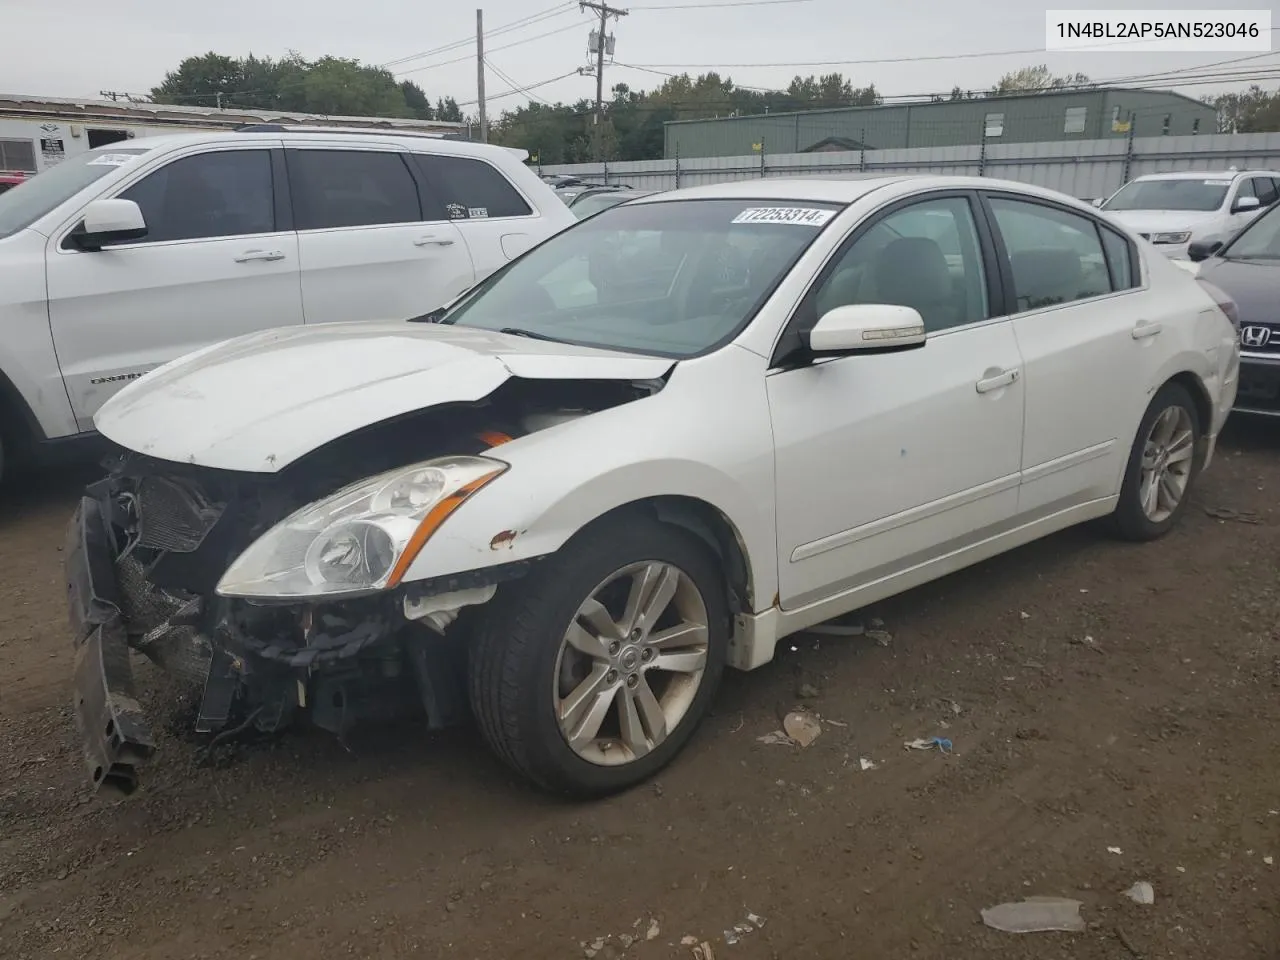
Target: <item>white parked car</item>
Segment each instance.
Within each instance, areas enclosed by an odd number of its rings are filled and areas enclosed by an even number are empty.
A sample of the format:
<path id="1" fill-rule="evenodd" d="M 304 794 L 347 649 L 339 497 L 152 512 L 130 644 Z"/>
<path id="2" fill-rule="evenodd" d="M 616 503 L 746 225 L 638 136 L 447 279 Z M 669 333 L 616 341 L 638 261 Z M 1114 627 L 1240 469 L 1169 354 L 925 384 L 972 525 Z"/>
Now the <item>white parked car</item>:
<path id="1" fill-rule="evenodd" d="M 1154 174 L 1135 178 L 1100 205 L 1113 219 L 1138 233 L 1170 258 L 1187 259 L 1189 244 L 1199 241 L 1226 241 L 1280 197 L 1280 173 L 1265 171 L 1230 171 L 1221 172 L 1198 171 Z"/>
<path id="2" fill-rule="evenodd" d="M 637 198 L 582 221 L 505 267 L 430 322 L 336 325 L 265 332 L 195 353 L 130 384 L 101 408 L 95 423 L 122 451 L 108 478 L 87 491 L 72 526 L 66 566 L 78 654 L 77 703 L 94 779 L 128 783 L 153 746 L 130 687 L 125 644 L 205 684 L 198 729 L 276 731 L 303 714 L 325 730 L 404 708 L 444 725 L 471 706 L 496 754 L 544 788 L 593 796 L 649 777 L 677 754 L 709 707 L 724 667 L 750 670 L 770 661 L 781 638 L 1082 521 L 1108 517 L 1123 538 L 1153 540 L 1176 523 L 1234 401 L 1239 358 L 1236 332 L 1220 296 L 1082 203 L 1036 187 L 975 178 L 747 180 Z"/>
<path id="3" fill-rule="evenodd" d="M 90 433 L 95 410 L 120 387 L 155 367 L 207 344 L 264 329 L 336 321 L 404 319 L 435 309 L 532 246 L 577 220 L 523 161 L 523 151 L 421 136 L 272 127 L 254 130 L 166 136 L 116 143 L 67 160 L 0 196 L 0 476 L 6 460 L 43 453 Z"/>

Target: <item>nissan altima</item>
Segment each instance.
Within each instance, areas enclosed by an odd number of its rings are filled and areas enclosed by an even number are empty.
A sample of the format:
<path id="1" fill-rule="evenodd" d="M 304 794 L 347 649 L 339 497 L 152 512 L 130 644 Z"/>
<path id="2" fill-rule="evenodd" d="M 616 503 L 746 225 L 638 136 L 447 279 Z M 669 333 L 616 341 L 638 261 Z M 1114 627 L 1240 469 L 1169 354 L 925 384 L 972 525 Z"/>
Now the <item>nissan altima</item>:
<path id="1" fill-rule="evenodd" d="M 675 758 L 708 710 L 725 667 L 748 671 L 771 661 L 779 639 L 1072 525 L 1101 518 L 1127 540 L 1156 540 L 1177 522 L 1235 399 L 1239 346 L 1224 298 L 1091 207 L 1050 190 L 988 179 L 895 176 L 854 179 L 762 180 L 704 186 L 628 200 L 545 240 L 441 311 L 410 321 L 292 327 L 231 340 L 179 359 L 130 384 L 100 409 L 95 425 L 116 447 L 106 476 L 87 490 L 70 525 L 66 569 L 76 652 L 76 708 L 92 782 L 130 788 L 155 745 L 132 684 L 130 647 L 202 688 L 196 727 L 203 734 L 272 733 L 299 721 L 341 734 L 354 724 L 416 714 L 434 728 L 474 718 L 497 756 L 544 789 L 588 797 L 639 783 Z"/>

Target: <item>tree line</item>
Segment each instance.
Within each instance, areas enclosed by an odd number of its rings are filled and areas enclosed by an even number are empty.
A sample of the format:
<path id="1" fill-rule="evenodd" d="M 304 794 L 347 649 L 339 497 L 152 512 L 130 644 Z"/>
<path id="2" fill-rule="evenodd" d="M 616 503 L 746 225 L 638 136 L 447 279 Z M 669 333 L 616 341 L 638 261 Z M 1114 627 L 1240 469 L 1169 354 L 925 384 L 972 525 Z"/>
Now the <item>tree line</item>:
<path id="1" fill-rule="evenodd" d="M 653 90 L 637 90 L 622 82 L 612 87 L 599 132 L 595 129 L 594 101 L 586 97 L 568 103 L 531 99 L 527 104 L 504 111 L 489 124 L 491 141 L 527 149 L 545 164 L 588 162 L 602 156 L 609 160 L 659 159 L 664 155 L 664 124 L 669 121 L 883 104 L 884 100 L 874 84 L 859 87 L 839 72 L 794 78 L 783 91 L 741 86 L 715 71 L 697 75 L 666 76 Z M 438 97 L 434 103 L 414 81 L 400 80 L 384 68 L 332 56 L 309 61 L 296 54 L 280 59 L 250 57 L 236 58 L 212 53 L 185 59 L 150 92 L 154 102 L 304 112 L 316 114 L 471 121 L 453 97 Z M 1247 90 L 1203 98 L 1218 109 L 1220 132 L 1248 133 L 1280 130 L 1280 93 L 1254 85 Z M 1089 88 L 1095 84 L 1084 74 L 1055 75 L 1043 64 L 1006 73 L 990 88 L 976 91 L 954 86 L 949 94 L 934 95 L 933 101 L 966 100 L 1024 92 Z"/>

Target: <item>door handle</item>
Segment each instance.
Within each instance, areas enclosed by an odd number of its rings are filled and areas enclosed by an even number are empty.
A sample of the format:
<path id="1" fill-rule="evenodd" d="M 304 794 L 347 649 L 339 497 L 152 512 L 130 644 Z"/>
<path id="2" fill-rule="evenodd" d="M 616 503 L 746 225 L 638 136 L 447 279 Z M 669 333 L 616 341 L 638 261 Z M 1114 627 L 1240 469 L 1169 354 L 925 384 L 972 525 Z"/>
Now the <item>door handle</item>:
<path id="1" fill-rule="evenodd" d="M 978 393 L 983 394 L 997 390 L 1015 383 L 1019 376 L 1019 371 L 1015 369 L 1008 369 L 976 381 L 976 389 Z"/>
<path id="2" fill-rule="evenodd" d="M 1132 337 L 1136 340 L 1140 340 L 1158 335 L 1162 330 L 1162 325 L 1156 322 L 1141 321 L 1132 329 Z"/>
<path id="3" fill-rule="evenodd" d="M 433 235 L 427 235 L 414 240 L 414 245 L 420 247 L 433 245 L 440 246 L 450 246 L 454 244 L 454 239 L 450 238 L 443 238 Z"/>
<path id="4" fill-rule="evenodd" d="M 234 258 L 236 263 L 243 263 L 259 261 L 271 262 L 285 259 L 285 254 L 281 251 L 250 250 Z"/>

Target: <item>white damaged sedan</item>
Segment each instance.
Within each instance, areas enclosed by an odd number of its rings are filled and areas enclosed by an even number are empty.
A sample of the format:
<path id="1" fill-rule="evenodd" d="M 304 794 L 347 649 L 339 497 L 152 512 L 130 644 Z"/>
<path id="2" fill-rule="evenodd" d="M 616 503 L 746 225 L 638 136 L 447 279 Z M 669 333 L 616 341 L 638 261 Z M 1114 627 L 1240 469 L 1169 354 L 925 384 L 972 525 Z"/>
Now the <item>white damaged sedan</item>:
<path id="1" fill-rule="evenodd" d="M 129 647 L 203 687 L 195 727 L 206 734 L 277 731 L 300 721 L 342 734 L 354 724 L 418 714 L 434 729 L 474 716 L 496 754 L 549 790 L 590 797 L 632 786 L 673 760 L 709 708 L 725 666 L 749 671 L 770 661 L 781 638 L 1082 521 L 1105 517 L 1123 538 L 1151 541 L 1175 524 L 1234 401 L 1239 354 L 1229 301 L 1087 206 L 1051 191 L 984 178 L 883 177 L 735 182 L 636 198 L 551 237 L 445 308 L 412 321 L 289 328 L 217 344 L 151 372 L 101 407 L 95 424 L 116 447 L 107 477 L 86 490 L 69 531 L 66 577 L 76 646 L 76 710 L 92 780 L 129 789 L 155 746 L 133 693 Z"/>

